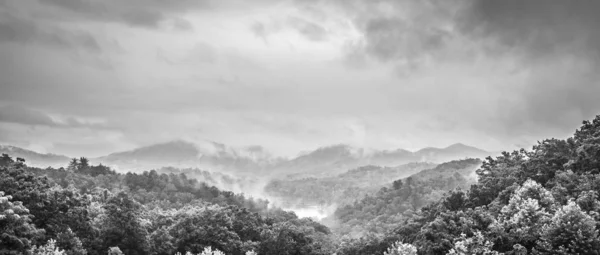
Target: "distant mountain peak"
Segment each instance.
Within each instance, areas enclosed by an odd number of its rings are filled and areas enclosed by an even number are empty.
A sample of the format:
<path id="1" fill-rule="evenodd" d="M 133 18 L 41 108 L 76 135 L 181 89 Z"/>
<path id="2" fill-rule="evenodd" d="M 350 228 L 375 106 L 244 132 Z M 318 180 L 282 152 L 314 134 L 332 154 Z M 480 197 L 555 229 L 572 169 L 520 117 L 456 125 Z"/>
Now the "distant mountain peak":
<path id="1" fill-rule="evenodd" d="M 305 155 L 306 156 L 318 157 L 345 156 L 361 156 L 365 150 L 361 148 L 357 148 L 347 144 L 337 144 L 333 145 L 320 147 L 313 151 Z"/>
<path id="2" fill-rule="evenodd" d="M 480 149 L 476 147 L 471 146 L 463 144 L 464 143 L 455 143 L 445 148 L 445 149 L 462 150 L 474 150 L 478 151 L 485 152 L 485 150 Z"/>
<path id="3" fill-rule="evenodd" d="M 450 145 L 446 148 L 459 147 L 472 147 L 467 145 L 466 145 L 462 143 L 455 143 Z"/>
<path id="4" fill-rule="evenodd" d="M 147 170 L 158 167 L 170 166 L 179 167 L 196 167 L 209 170 L 220 170 L 236 172 L 252 172 L 262 170 L 284 173 L 315 174 L 334 174 L 354 168 L 367 165 L 374 165 L 384 167 L 393 167 L 413 162 L 426 162 L 439 163 L 457 159 L 463 159 L 467 157 L 482 158 L 489 156 L 489 152 L 461 143 L 456 143 L 444 148 L 427 147 L 414 152 L 405 149 L 381 150 L 366 149 L 346 144 L 336 144 L 320 147 L 292 158 L 281 158 L 275 157 L 262 146 L 256 145 L 241 147 L 234 147 L 208 140 L 192 140 L 177 139 L 111 154 L 90 160 L 95 163 L 100 163 L 126 170 Z M 40 154 L 9 145 L 0 145 L 0 152 L 4 151 L 14 157 L 24 157 L 27 162 L 56 165 L 65 166 L 68 162 L 69 158 L 63 156 L 47 154 Z"/>
<path id="5" fill-rule="evenodd" d="M 0 145 L 0 154 L 5 153 L 14 158 L 19 157 L 25 159 L 27 164 L 31 166 L 45 167 L 49 166 L 56 167 L 67 166 L 69 159 L 67 156 L 48 153 L 41 153 L 26 149 L 10 145 Z"/>

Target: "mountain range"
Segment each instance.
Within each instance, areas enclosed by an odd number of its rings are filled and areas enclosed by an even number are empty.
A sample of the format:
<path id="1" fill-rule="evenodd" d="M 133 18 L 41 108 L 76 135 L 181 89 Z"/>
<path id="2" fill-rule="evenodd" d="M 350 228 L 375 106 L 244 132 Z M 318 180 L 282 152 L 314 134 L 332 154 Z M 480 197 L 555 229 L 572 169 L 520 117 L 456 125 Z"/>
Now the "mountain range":
<path id="1" fill-rule="evenodd" d="M 96 158 L 91 158 L 90 161 L 95 164 L 101 163 L 110 166 L 118 171 L 141 171 L 168 166 L 175 167 L 191 167 L 209 170 L 241 174 L 274 173 L 300 178 L 306 176 L 332 176 L 354 168 L 367 165 L 388 166 L 396 166 L 413 162 L 423 162 L 440 163 L 456 159 L 471 158 L 482 158 L 494 154 L 474 147 L 458 143 L 444 148 L 434 148 L 430 147 L 415 151 L 410 151 L 402 149 L 392 150 L 367 150 L 346 145 L 335 145 L 322 147 L 310 152 L 291 158 L 274 157 L 270 153 L 260 146 L 253 146 L 237 148 L 214 142 L 193 143 L 181 140 L 151 145 L 127 151 L 119 152 Z M 13 146 L 0 146 L 0 153 L 6 153 L 14 157 L 22 157 L 26 159 L 28 164 L 43 167 L 49 166 L 58 167 L 68 165 L 69 158 L 65 156 L 52 154 L 43 154 Z"/>
<path id="2" fill-rule="evenodd" d="M 49 166 L 56 167 L 66 166 L 71 158 L 63 155 L 49 154 L 44 154 L 14 146 L 6 145 L 0 145 L 0 154 L 7 154 L 14 158 L 18 157 L 26 159 L 26 164 L 39 167 L 45 167 Z"/>

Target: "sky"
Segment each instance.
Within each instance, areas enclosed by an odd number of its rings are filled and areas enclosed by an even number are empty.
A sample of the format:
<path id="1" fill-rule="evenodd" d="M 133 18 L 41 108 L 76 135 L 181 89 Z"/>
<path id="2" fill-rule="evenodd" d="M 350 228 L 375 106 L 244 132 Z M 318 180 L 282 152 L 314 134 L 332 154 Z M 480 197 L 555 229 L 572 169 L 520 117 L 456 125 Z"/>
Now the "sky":
<path id="1" fill-rule="evenodd" d="M 93 157 L 171 140 L 214 141 L 237 147 L 259 145 L 279 156 L 290 156 L 322 146 L 341 144 L 378 149 L 442 147 L 459 142 L 492 151 L 526 148 L 545 138 L 567 138 L 585 120 L 600 114 L 600 1 L 532 0 L 528 1 L 460 0 L 252 0 L 0 0 L 0 144 L 10 144 L 41 152 Z"/>

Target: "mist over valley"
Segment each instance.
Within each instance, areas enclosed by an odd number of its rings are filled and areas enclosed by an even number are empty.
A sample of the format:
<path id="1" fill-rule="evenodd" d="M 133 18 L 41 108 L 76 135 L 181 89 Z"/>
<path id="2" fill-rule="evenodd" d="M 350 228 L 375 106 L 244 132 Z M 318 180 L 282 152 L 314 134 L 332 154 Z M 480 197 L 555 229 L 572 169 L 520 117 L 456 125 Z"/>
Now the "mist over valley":
<path id="1" fill-rule="evenodd" d="M 588 0 L 255 0 L 0 0 L 0 255 L 466 255 L 581 254 L 600 255 L 600 1 Z"/>

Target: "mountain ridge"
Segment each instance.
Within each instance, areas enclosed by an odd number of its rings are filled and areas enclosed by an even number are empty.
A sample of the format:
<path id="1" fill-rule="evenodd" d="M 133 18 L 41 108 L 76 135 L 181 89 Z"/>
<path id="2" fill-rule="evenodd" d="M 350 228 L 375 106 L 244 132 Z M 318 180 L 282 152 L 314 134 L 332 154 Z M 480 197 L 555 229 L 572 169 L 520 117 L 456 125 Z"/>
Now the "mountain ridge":
<path id="1" fill-rule="evenodd" d="M 0 145 L 0 154 L 7 154 L 14 158 L 19 157 L 24 158 L 29 165 L 39 167 L 60 167 L 66 165 L 70 159 L 69 157 L 62 155 L 50 153 L 41 153 L 19 147 L 11 145 Z"/>
<path id="2" fill-rule="evenodd" d="M 291 174 L 298 178 L 307 175 L 327 176 L 339 174 L 346 170 L 368 165 L 375 165 L 392 167 L 412 162 L 422 162 L 441 163 L 451 160 L 470 157 L 483 158 L 493 153 L 478 148 L 460 143 L 456 143 L 443 148 L 429 147 L 414 151 L 399 148 L 392 150 L 371 150 L 355 147 L 345 144 L 338 144 L 323 146 L 297 156 L 288 158 L 276 157 L 260 146 L 249 146 L 237 148 L 211 141 L 205 141 L 194 143 L 183 140 L 174 140 L 168 142 L 158 143 L 129 150 L 111 153 L 107 155 L 90 159 L 91 162 L 104 164 L 119 170 L 139 171 L 167 167 L 195 167 L 215 171 L 255 174 L 266 171 L 278 173 L 285 175 Z M 49 154 L 43 154 L 13 146 L 0 146 L 0 153 L 8 153 L 15 157 L 26 157 L 28 161 L 38 165 L 44 165 L 50 163 L 54 166 L 64 160 L 60 167 L 68 164 L 69 157 L 63 155 Z M 6 148 L 13 147 L 12 151 Z M 16 150 L 20 153 L 11 153 Z"/>

